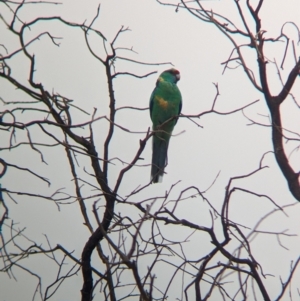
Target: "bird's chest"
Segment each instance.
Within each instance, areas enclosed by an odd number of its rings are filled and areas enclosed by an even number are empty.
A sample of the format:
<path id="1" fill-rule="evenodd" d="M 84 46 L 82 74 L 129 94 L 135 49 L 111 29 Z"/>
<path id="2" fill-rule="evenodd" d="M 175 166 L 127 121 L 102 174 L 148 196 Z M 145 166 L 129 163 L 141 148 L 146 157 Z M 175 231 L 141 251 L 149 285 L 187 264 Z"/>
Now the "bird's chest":
<path id="1" fill-rule="evenodd" d="M 173 111 L 175 108 L 175 104 L 171 101 L 159 96 L 156 96 L 154 100 L 155 101 L 155 105 L 158 106 L 160 110 L 167 111 L 171 111 L 169 110 Z"/>
<path id="2" fill-rule="evenodd" d="M 176 108 L 176 104 L 171 100 L 169 100 L 159 96 L 154 97 L 154 103 L 152 115 L 152 119 L 154 126 L 156 126 L 162 124 L 168 120 L 178 115 L 178 108 Z M 172 128 L 174 126 L 175 120 L 173 120 L 164 126 L 166 127 L 170 127 Z"/>

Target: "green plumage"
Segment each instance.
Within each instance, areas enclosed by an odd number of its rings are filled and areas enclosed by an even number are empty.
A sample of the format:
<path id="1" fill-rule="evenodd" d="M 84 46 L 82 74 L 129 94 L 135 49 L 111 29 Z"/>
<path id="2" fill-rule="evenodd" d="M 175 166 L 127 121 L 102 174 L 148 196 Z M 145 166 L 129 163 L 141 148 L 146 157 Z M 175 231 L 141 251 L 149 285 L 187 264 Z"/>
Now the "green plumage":
<path id="1" fill-rule="evenodd" d="M 156 86 L 151 95 L 150 102 L 150 114 L 153 124 L 153 131 L 155 131 L 153 138 L 153 148 L 152 159 L 151 178 L 154 183 L 161 182 L 163 177 L 164 169 L 167 163 L 167 154 L 169 142 L 172 132 L 177 121 L 175 117 L 180 114 L 182 105 L 182 99 L 181 94 L 176 84 L 180 77 L 179 71 L 175 69 L 170 69 L 162 72 L 156 83 Z"/>

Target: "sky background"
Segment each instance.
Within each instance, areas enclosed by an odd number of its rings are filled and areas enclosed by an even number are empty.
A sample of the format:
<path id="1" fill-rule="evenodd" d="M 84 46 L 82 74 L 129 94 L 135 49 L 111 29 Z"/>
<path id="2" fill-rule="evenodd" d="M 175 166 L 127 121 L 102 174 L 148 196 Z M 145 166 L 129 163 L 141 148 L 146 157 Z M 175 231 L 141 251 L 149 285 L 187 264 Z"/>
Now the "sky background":
<path id="1" fill-rule="evenodd" d="M 229 112 L 255 101 L 260 100 L 242 112 L 227 115 L 209 114 L 197 119 L 180 118 L 171 139 L 168 156 L 169 163 L 162 184 L 152 185 L 140 193 L 129 198 L 130 202 L 137 202 L 150 197 L 161 196 L 180 180 L 171 193 L 171 198 L 176 198 L 180 191 L 190 186 L 196 186 L 203 192 L 217 179 L 212 188 L 207 191 L 206 196 L 215 207 L 219 209 L 230 177 L 247 174 L 258 168 L 263 154 L 272 150 L 268 111 L 262 96 L 251 84 L 242 68 L 223 71 L 224 67 L 221 63 L 227 60 L 232 50 L 232 45 L 215 27 L 201 21 L 181 9 L 176 13 L 174 7 L 160 5 L 154 0 L 106 0 L 102 1 L 63 1 L 61 5 L 35 4 L 24 6 L 19 15 L 22 21 L 27 22 L 41 16 L 60 16 L 69 22 L 91 24 L 100 4 L 100 14 L 93 26 L 102 32 L 108 42 L 112 41 L 122 26 L 129 29 L 120 35 L 115 44 L 119 56 L 145 63 L 170 63 L 161 65 L 136 64 L 122 59 L 116 61 L 115 67 L 117 72 L 129 72 L 141 75 L 154 71 L 158 73 L 142 79 L 120 75 L 115 79 L 116 107 L 130 106 L 147 109 L 150 96 L 158 76 L 161 72 L 173 66 L 181 72 L 181 79 L 178 84 L 183 97 L 182 114 L 195 115 L 210 109 L 216 95 L 216 82 L 220 93 L 217 99 L 215 109 L 220 112 Z M 74 104 L 90 114 L 97 108 L 96 117 L 108 115 L 108 100 L 107 85 L 103 65 L 90 54 L 84 41 L 84 35 L 80 29 L 67 27 L 57 21 L 40 23 L 24 33 L 27 41 L 44 31 L 49 31 L 53 36 L 60 37 L 60 47 L 54 46 L 46 35 L 27 49 L 37 57 L 35 80 L 42 83 L 46 89 L 72 99 Z M 84 244 L 89 234 L 85 227 L 77 204 L 64 205 L 59 212 L 55 204 L 36 198 L 19 197 L 18 205 L 7 198 L 9 217 L 17 223 L 20 229 L 26 228 L 26 235 L 47 246 L 44 234 L 48 234 L 52 245 L 62 244 L 79 258 Z M 9 162 L 25 167 L 31 167 L 51 180 L 51 187 L 24 172 L 9 169 L 2 181 L 2 187 L 16 191 L 28 191 L 48 195 L 63 187 L 65 192 L 71 193 L 73 188 L 72 178 L 62 148 L 43 149 L 46 164 L 41 163 L 40 154 L 25 148 L 14 151 L 3 151 L 3 157 Z M 290 262 L 299 256 L 299 237 L 284 237 L 282 242 L 287 249 L 279 248 L 276 235 L 271 236 L 259 235 L 252 244 L 257 260 L 263 262 L 264 273 L 276 275 L 275 279 L 269 277 L 266 281 L 273 288 L 272 297 L 276 296 L 280 287 L 278 276 L 287 277 L 290 267 Z M 110 158 L 118 158 L 129 163 L 134 156 L 151 123 L 148 110 L 141 111 L 124 109 L 117 112 L 116 123 L 135 133 L 129 133 L 117 128 L 111 146 Z M 283 206 L 296 202 L 290 194 L 272 153 L 268 153 L 262 162 L 269 167 L 247 179 L 236 181 L 235 185 L 271 197 L 278 205 Z M 265 37 L 278 37 L 286 20 L 299 25 L 299 4 L 297 0 L 279 1 L 265 1 L 261 12 L 262 26 L 266 30 Z M 237 194 L 232 198 L 230 215 L 233 220 L 250 228 L 254 226 L 261 216 L 274 209 L 274 205 L 265 198 L 257 198 L 243 194 Z M 17 269 L 18 282 L 0 273 L 0 300 L 30 299 L 34 292 L 36 280 Z M 150 177 L 151 145 L 150 141 L 142 155 L 143 162 L 132 169 L 124 179 L 118 193 L 124 198 L 140 185 L 146 185 Z M 299 220 L 300 208 L 297 204 L 286 209 L 287 215 L 277 213 L 271 216 L 263 226 L 263 230 L 274 231 L 286 230 L 291 234 L 299 234 Z M 184 218 L 201 225 L 209 226 L 211 222 L 207 206 L 199 198 L 180 203 L 177 212 L 179 218 Z M 300 125 L 299 109 L 290 96 L 282 106 L 284 127 L 299 134 Z M 17 54 L 10 62 L 13 75 L 26 85 L 29 73 L 29 61 L 21 54 Z M 81 287 L 81 272 L 57 294 L 64 300 L 78 300 Z M 203 1 L 204 6 L 225 14 L 233 20 L 237 20 L 237 13 L 232 1 Z M 7 101 L 29 101 L 28 97 L 1 79 L 1 98 Z M 94 133 L 100 158 L 103 153 L 102 147 L 108 126 L 107 120 L 101 119 L 94 124 Z M 209 248 L 209 240 L 199 235 L 185 251 L 192 257 L 197 257 Z M 4 44 L 10 53 L 18 48 L 18 39 L 0 23 L 0 44 Z M 285 43 L 270 43 L 265 53 L 268 58 L 281 63 Z M 268 67 L 271 91 L 275 95 L 281 87 L 275 66 L 270 63 Z M 113 186 L 124 164 L 119 159 L 113 159 L 109 171 L 109 183 Z M 300 160 L 296 142 L 290 142 L 286 146 L 295 170 L 300 170 Z M 105 55 L 102 39 L 94 34 L 89 34 L 89 40 L 94 51 L 104 59 Z M 38 273 L 42 273 L 47 263 L 42 257 L 27 263 Z M 299 41 L 299 33 L 292 24 L 287 24 L 283 30 L 292 40 Z M 74 109 L 72 117 L 74 124 L 90 120 L 90 116 Z M 290 47 L 282 75 L 284 80 L 293 64 L 292 51 Z M 255 57 L 247 48 L 244 53 L 255 75 L 257 75 Z M 83 167 L 88 166 L 88 159 L 80 156 L 79 161 L 83 176 L 93 184 L 93 179 L 84 174 Z M 17 115 L 20 121 L 25 122 L 41 116 L 26 113 Z M 35 141 L 47 141 L 38 129 L 32 128 L 32 136 Z M 300 106 L 300 82 L 298 78 L 292 91 Z M 50 283 L 56 272 L 49 263 L 49 272 L 45 276 L 45 284 Z M 12 13 L 0 2 L 0 11 L 8 20 Z M 17 142 L 26 140 L 26 131 L 18 131 Z M 178 238 L 187 234 L 167 231 L 169 237 Z M 127 208 L 119 204 L 115 211 L 127 214 Z M 86 184 L 83 190 L 86 195 L 96 193 Z M 8 132 L 0 131 L 1 141 L 8 141 Z M 295 274 L 295 283 L 300 280 L 300 272 Z M 138 218 L 138 212 L 129 212 L 134 218 Z M 265 125 L 252 124 L 249 119 Z M 1 111 L 12 107 L 3 105 Z M 78 129 L 78 133 L 87 134 L 84 130 Z M 153 205 L 153 210 L 159 206 L 158 202 Z M 295 45 L 299 57 L 299 46 Z"/>

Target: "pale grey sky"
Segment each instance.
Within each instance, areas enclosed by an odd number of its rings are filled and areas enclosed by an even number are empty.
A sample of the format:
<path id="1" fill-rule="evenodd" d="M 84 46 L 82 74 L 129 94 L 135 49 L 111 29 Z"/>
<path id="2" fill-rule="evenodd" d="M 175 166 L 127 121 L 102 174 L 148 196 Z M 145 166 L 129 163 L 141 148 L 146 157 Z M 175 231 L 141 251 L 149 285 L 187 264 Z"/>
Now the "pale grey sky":
<path id="1" fill-rule="evenodd" d="M 100 4 L 100 16 L 93 25 L 111 42 L 121 26 L 131 29 L 118 38 L 116 46 L 135 50 L 120 50 L 120 56 L 147 63 L 171 62 L 181 73 L 181 79 L 178 84 L 183 97 L 183 114 L 194 115 L 210 109 L 216 93 L 214 83 L 218 83 L 220 95 L 217 100 L 216 109 L 222 113 L 237 109 L 258 99 L 257 103 L 244 110 L 245 115 L 259 123 L 269 124 L 268 111 L 262 96 L 251 84 L 242 68 L 227 71 L 222 75 L 224 61 L 229 57 L 232 46 L 219 31 L 210 24 L 205 24 L 181 9 L 176 14 L 174 7 L 162 6 L 153 0 L 120 0 L 88 1 L 77 1 L 63 0 L 61 5 L 29 5 L 21 11 L 20 17 L 24 23 L 40 16 L 60 16 L 68 21 L 89 24 L 94 17 Z M 209 114 L 196 121 L 201 127 L 186 118 L 180 118 L 173 133 L 169 147 L 168 164 L 162 184 L 153 185 L 128 199 L 132 202 L 163 195 L 178 181 L 169 198 L 176 199 L 180 191 L 190 186 L 196 186 L 202 191 L 206 190 L 220 174 L 206 196 L 215 207 L 220 209 L 226 186 L 230 177 L 246 174 L 258 168 L 262 154 L 272 150 L 270 128 L 251 124 L 240 111 L 233 114 L 224 116 Z M 91 114 L 97 108 L 96 118 L 108 114 L 108 96 L 104 68 L 87 50 L 82 30 L 67 27 L 57 22 L 44 22 L 25 33 L 27 41 L 43 31 L 49 31 L 53 36 L 62 37 L 59 47 L 54 46 L 48 37 L 44 36 L 29 47 L 30 52 L 35 54 L 37 59 L 35 81 L 44 83 L 44 88 L 72 99 L 74 104 Z M 47 234 L 52 245 L 61 244 L 78 258 L 89 235 L 85 226 L 77 203 L 62 207 L 60 212 L 53 203 L 36 198 L 20 197 L 17 205 L 6 196 L 9 209 L 9 217 L 18 223 L 18 229 L 26 228 L 26 235 L 47 247 L 44 234 Z M 21 153 L 5 151 L 3 156 L 7 161 L 25 167 L 32 166 L 35 171 L 50 179 L 52 184 L 49 189 L 46 184 L 23 172 L 10 169 L 1 181 L 3 187 L 15 191 L 29 191 L 49 195 L 62 187 L 66 193 L 74 194 L 72 178 L 63 148 L 52 148 L 50 152 L 44 149 L 47 164 L 42 164 L 38 153 L 30 151 Z M 276 297 L 280 289 L 279 274 L 286 280 L 290 267 L 290 262 L 299 256 L 299 237 L 284 237 L 282 243 L 287 249 L 280 248 L 275 236 L 260 235 L 252 244 L 257 261 L 264 263 L 263 272 L 276 276 L 265 279 L 272 297 Z M 158 73 L 143 79 L 121 76 L 115 80 L 116 106 L 148 107 L 149 98 L 159 74 L 172 65 L 146 66 L 121 60 L 116 62 L 116 71 L 126 71 L 142 75 L 154 70 Z M 111 146 L 110 158 L 118 158 L 126 162 L 132 160 L 151 123 L 148 110 L 142 111 L 121 110 L 116 116 L 116 123 L 138 134 L 128 133 L 117 128 Z M 279 206 L 296 203 L 289 191 L 272 153 L 268 153 L 262 162 L 269 167 L 250 178 L 236 181 L 234 185 L 271 197 Z M 266 37 L 279 35 L 283 23 L 287 21 L 295 22 L 300 28 L 298 0 L 280 1 L 265 1 L 261 14 Z M 260 217 L 276 207 L 265 198 L 255 198 L 248 195 L 236 194 L 231 203 L 230 218 L 250 228 L 254 226 Z M 0 272 L 0 300 L 31 300 L 37 281 L 16 268 L 17 281 L 8 278 L 6 274 Z M 134 167 L 124 179 L 118 194 L 124 198 L 139 186 L 147 185 L 150 176 L 151 144 L 149 140 L 142 156 L 141 167 Z M 279 212 L 270 217 L 262 226 L 261 230 L 280 231 L 287 229 L 290 234 L 300 234 L 299 226 L 300 206 L 296 205 L 286 209 L 287 216 Z M 179 203 L 177 216 L 201 225 L 210 226 L 211 220 L 207 206 L 199 197 Z M 65 283 L 52 300 L 79 300 L 82 283 L 80 271 L 77 276 Z M 35 260 L 29 259 L 26 266 L 43 275 L 43 290 L 54 280 L 57 270 L 42 258 Z M 283 105 L 284 127 L 299 133 L 300 123 L 299 112 L 291 96 Z M 207 236 L 195 233 L 185 251 L 193 258 L 200 258 L 211 246 Z M 28 60 L 21 54 L 10 61 L 14 75 L 25 84 L 28 78 Z M 101 118 L 93 127 L 98 154 L 101 158 L 108 122 Z M 203 1 L 203 5 L 237 18 L 231 0 Z M 30 100 L 0 78 L 1 92 L 0 96 L 7 101 Z M 6 29 L 4 24 L 0 22 L 0 42 L 11 52 L 18 48 L 18 41 Z M 266 55 L 270 59 L 281 63 L 283 47 L 270 43 Z M 116 159 L 109 168 L 109 182 L 113 186 L 124 164 Z M 295 170 L 300 169 L 299 151 L 291 152 L 298 144 L 289 142 L 286 146 Z M 89 38 L 94 51 L 104 58 L 105 54 L 101 38 L 92 33 Z M 277 93 L 281 86 L 273 64 L 269 64 L 272 92 Z M 90 172 L 88 158 L 80 157 L 79 162 L 83 178 L 93 183 L 93 179 L 82 172 L 85 165 Z M 90 121 L 90 117 L 74 109 L 73 121 L 79 123 Z M 173 232 L 171 227 L 166 230 L 171 240 L 187 236 L 187 231 Z M 291 23 L 284 27 L 284 32 L 296 40 L 299 34 Z M 116 212 L 120 212 L 138 219 L 138 212 L 130 212 L 126 206 L 117 205 Z M 170 300 L 179 294 L 181 287 L 179 278 L 175 280 Z M 282 72 L 284 78 L 294 62 L 290 58 L 291 51 L 289 47 L 289 56 Z M 300 105 L 300 84 L 298 79 L 292 92 Z M 7 7 L 0 3 L 0 12 L 8 19 L 11 14 Z M 35 141 L 45 141 L 38 130 L 32 129 Z M 253 63 L 248 66 L 255 69 L 255 60 L 248 49 L 245 54 Z M 26 113 L 19 116 L 23 123 L 35 117 Z M 97 193 L 86 185 L 83 189 L 86 196 Z M 17 142 L 26 139 L 26 132 L 18 131 Z M 8 141 L 8 133 L 0 131 L 1 141 Z M 158 200 L 152 207 L 153 213 L 162 203 Z M 295 286 L 300 280 L 300 272 L 295 274 Z M 295 45 L 298 57 L 300 52 L 299 45 Z M 10 108 L 0 105 L 0 111 Z M 85 136 L 88 131 L 78 130 Z M 91 215 L 92 202 L 88 206 Z M 143 231 L 149 232 L 146 224 Z"/>

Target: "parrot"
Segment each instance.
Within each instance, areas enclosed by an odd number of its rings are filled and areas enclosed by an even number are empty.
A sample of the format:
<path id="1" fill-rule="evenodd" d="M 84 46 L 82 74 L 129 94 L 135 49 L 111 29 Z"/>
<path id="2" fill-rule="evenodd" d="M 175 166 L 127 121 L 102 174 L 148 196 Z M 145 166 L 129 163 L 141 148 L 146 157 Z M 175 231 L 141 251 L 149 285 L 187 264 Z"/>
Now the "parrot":
<path id="1" fill-rule="evenodd" d="M 176 123 L 182 107 L 182 98 L 181 93 L 177 85 L 177 83 L 180 78 L 180 72 L 173 68 L 161 73 L 157 80 L 156 85 L 151 95 L 149 107 L 150 109 L 150 115 L 153 125 L 152 130 L 153 128 L 152 155 L 151 180 L 154 183 L 162 182 L 165 167 L 167 163 L 167 154 L 169 142 L 172 132 Z"/>

